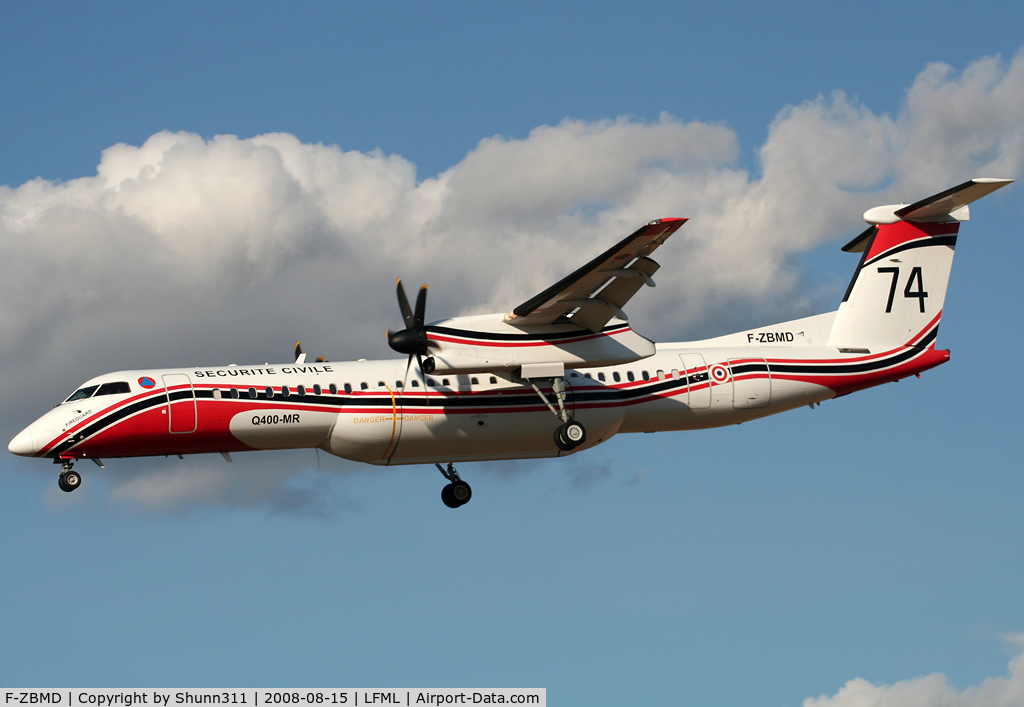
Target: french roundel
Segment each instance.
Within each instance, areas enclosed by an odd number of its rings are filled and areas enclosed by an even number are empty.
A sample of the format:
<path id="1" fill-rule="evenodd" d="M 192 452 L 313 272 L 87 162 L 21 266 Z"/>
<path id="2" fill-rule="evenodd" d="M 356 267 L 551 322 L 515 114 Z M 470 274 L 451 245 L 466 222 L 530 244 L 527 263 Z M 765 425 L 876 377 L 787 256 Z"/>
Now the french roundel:
<path id="1" fill-rule="evenodd" d="M 156 383 L 154 379 L 145 376 L 138 379 L 138 382 L 141 387 L 148 389 L 155 387 Z"/>
<path id="2" fill-rule="evenodd" d="M 720 365 L 713 365 L 710 370 L 710 377 L 714 382 L 719 384 L 727 382 L 729 380 L 730 376 L 728 369 L 724 366 Z"/>

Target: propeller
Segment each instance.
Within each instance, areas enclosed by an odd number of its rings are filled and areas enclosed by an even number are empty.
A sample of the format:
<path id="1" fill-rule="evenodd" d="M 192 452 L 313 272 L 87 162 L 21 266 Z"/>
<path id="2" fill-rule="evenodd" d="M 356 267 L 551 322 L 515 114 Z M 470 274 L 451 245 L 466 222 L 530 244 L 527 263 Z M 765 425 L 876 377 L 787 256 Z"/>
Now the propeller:
<path id="1" fill-rule="evenodd" d="M 297 364 L 305 360 L 300 341 L 297 340 L 295 348 L 295 360 Z M 322 355 L 317 357 L 316 362 L 323 363 L 327 362 L 325 358 Z"/>
<path id="2" fill-rule="evenodd" d="M 422 358 L 427 354 L 430 345 L 424 325 L 424 320 L 427 292 L 427 285 L 423 285 L 419 290 L 416 301 L 415 310 L 411 307 L 399 277 L 396 288 L 399 306 L 403 317 L 406 328 L 394 333 L 387 331 L 388 345 L 397 352 L 407 354 L 409 358 L 407 369 L 411 364 L 412 358 L 416 358 L 421 373 L 426 374 L 432 373 L 434 369 L 434 361 L 432 357 Z"/>

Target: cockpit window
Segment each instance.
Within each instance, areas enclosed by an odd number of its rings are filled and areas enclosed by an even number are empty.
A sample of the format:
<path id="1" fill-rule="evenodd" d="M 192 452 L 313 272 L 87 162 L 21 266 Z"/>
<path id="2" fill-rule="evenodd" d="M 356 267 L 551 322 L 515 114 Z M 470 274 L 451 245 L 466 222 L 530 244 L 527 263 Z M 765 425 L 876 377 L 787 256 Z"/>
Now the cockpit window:
<path id="1" fill-rule="evenodd" d="M 95 395 L 98 396 L 116 394 L 123 394 L 130 393 L 131 391 L 129 384 L 123 381 L 119 381 L 117 382 L 109 382 L 101 385 Z"/>
<path id="2" fill-rule="evenodd" d="M 78 390 L 68 398 L 65 402 L 69 402 L 82 399 L 88 398 L 92 396 L 99 386 L 95 385 L 82 388 Z"/>

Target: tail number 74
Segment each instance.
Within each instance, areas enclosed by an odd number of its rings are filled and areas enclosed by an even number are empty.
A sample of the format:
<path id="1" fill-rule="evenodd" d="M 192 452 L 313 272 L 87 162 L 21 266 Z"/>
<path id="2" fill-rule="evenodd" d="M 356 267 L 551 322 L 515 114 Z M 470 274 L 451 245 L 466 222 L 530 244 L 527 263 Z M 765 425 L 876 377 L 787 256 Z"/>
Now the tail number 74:
<path id="1" fill-rule="evenodd" d="M 916 265 L 912 269 L 903 292 L 905 298 L 917 298 L 921 313 L 925 313 L 925 299 L 929 294 L 923 289 L 922 268 Z M 877 271 L 881 273 L 891 273 L 892 278 L 885 311 L 887 313 L 891 313 L 900 273 L 900 267 L 879 267 Z M 916 284 L 916 290 L 912 289 Z"/>

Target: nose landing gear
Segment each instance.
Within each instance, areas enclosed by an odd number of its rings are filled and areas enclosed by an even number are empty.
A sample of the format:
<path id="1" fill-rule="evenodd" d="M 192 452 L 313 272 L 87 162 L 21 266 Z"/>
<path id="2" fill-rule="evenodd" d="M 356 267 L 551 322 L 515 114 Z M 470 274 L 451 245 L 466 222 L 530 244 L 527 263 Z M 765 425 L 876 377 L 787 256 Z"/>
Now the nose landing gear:
<path id="1" fill-rule="evenodd" d="M 58 485 L 61 490 L 67 492 L 71 492 L 78 488 L 81 484 L 82 479 L 79 473 L 73 470 L 73 460 L 67 459 L 63 459 L 59 461 L 62 468 L 58 478 Z"/>
<path id="2" fill-rule="evenodd" d="M 434 464 L 449 483 L 442 488 L 441 495 L 442 502 L 449 508 L 456 508 L 468 503 L 472 496 L 472 490 L 469 484 L 462 480 L 459 476 L 452 463 L 448 463 L 447 470 L 438 463 Z"/>

